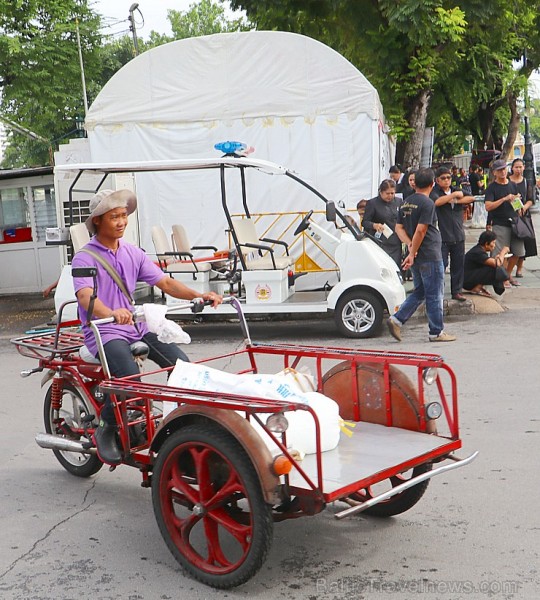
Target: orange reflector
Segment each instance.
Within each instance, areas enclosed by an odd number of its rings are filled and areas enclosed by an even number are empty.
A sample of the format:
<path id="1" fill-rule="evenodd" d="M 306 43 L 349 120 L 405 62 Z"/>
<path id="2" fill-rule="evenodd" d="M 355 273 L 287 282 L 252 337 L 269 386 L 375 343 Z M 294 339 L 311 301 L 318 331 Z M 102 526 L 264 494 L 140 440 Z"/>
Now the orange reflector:
<path id="1" fill-rule="evenodd" d="M 287 474 L 291 471 L 292 467 L 292 463 L 286 456 L 282 455 L 278 455 L 274 460 L 273 465 L 273 469 L 276 475 L 280 476 Z"/>

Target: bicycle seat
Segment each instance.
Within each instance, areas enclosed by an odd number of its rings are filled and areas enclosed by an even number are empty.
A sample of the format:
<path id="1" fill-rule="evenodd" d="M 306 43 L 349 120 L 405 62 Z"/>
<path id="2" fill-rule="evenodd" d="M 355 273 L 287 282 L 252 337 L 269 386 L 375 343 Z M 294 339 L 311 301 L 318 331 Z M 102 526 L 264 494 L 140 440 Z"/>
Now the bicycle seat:
<path id="1" fill-rule="evenodd" d="M 135 341 L 130 346 L 131 352 L 134 357 L 143 359 L 146 358 L 149 352 L 149 347 L 145 342 L 141 341 Z M 100 364 L 100 359 L 94 356 L 84 344 L 79 350 L 79 356 L 85 363 L 92 364 Z"/>

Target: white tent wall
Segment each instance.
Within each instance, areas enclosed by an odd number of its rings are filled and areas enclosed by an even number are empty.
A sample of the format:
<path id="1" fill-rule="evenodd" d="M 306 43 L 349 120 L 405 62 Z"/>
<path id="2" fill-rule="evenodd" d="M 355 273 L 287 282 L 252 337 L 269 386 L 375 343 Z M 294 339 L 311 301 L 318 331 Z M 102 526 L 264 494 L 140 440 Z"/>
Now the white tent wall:
<path id="1" fill-rule="evenodd" d="M 284 125 L 281 120 L 255 119 L 248 129 L 240 122 L 229 125 L 218 124 L 210 130 L 201 127 L 200 123 L 177 125 L 152 131 L 150 144 L 148 128 L 138 126 L 100 136 L 92 146 L 94 162 L 134 161 L 212 156 L 215 152 L 209 151 L 217 140 L 232 139 L 245 139 L 256 148 L 255 157 L 277 162 L 296 172 L 332 200 L 354 206 L 360 198 L 374 195 L 371 174 L 373 170 L 372 157 L 377 156 L 372 150 L 373 141 L 378 145 L 377 136 L 374 141 L 367 133 L 371 130 L 371 121 L 364 115 L 360 115 L 352 122 L 342 115 L 331 121 L 325 117 L 319 117 L 309 129 L 300 118 Z M 171 224 L 179 222 L 185 226 L 194 243 L 215 243 L 221 247 L 225 243 L 224 230 L 225 221 L 220 209 L 221 198 L 218 172 L 184 172 L 180 174 L 137 174 L 137 191 L 140 199 L 139 212 L 143 247 L 150 251 L 152 245 L 148 234 L 152 225 L 159 224 L 169 229 Z M 251 172 L 247 175 L 257 178 L 261 185 L 248 185 L 250 211 L 255 212 L 324 209 L 322 202 L 313 204 L 315 197 L 287 178 L 271 178 Z M 237 202 L 230 207 L 234 211 L 242 210 L 239 180 L 235 188 Z M 181 146 L 190 147 L 189 152 L 181 152 Z M 137 143 L 138 138 L 146 143 Z"/>
<path id="2" fill-rule="evenodd" d="M 93 162 L 119 162 L 217 156 L 214 143 L 226 140 L 239 140 L 255 147 L 254 157 L 279 163 L 296 172 L 330 199 L 354 209 L 359 199 L 374 197 L 380 180 L 387 176 L 390 154 L 382 109 L 376 90 L 358 70 L 334 50 L 310 38 L 291 33 L 254 31 L 192 38 L 160 46 L 141 55 L 126 65 L 108 82 L 91 107 L 86 122 Z M 173 223 L 183 223 L 193 244 L 214 244 L 222 248 L 226 245 L 225 220 L 220 209 L 221 197 L 217 173 L 197 173 L 175 174 L 138 174 L 136 178 L 142 246 L 149 252 L 153 251 L 150 235 L 151 225 L 160 224 L 168 231 Z M 287 178 L 270 180 L 268 176 L 249 173 L 257 182 L 248 189 L 251 212 L 321 209 L 324 204 L 313 205 L 314 198 Z M 235 191 L 238 200 L 231 210 L 241 210 L 239 181 Z"/>

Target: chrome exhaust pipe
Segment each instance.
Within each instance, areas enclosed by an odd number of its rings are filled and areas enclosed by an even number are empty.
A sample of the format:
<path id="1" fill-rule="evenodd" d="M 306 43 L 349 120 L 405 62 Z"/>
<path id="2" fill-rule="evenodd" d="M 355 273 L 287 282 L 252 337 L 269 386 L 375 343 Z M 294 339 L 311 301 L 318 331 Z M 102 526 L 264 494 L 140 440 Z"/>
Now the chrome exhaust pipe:
<path id="1" fill-rule="evenodd" d="M 86 449 L 80 441 L 72 440 L 57 435 L 42 433 L 38 433 L 35 438 L 36 443 L 42 448 L 59 450 L 61 451 L 76 452 L 86 454 L 97 454 L 96 448 L 94 447 Z"/>

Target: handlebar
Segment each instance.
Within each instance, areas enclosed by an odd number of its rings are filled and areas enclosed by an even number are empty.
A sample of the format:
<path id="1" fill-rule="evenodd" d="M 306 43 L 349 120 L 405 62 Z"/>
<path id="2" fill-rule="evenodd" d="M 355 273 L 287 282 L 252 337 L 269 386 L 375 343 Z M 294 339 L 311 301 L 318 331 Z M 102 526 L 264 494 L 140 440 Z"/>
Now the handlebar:
<path id="1" fill-rule="evenodd" d="M 194 300 L 168 308 L 166 314 L 181 310 L 190 309 L 195 314 L 202 312 L 206 306 L 213 306 L 213 300 L 204 300 L 201 298 L 195 298 Z M 145 321 L 143 305 L 134 306 L 133 317 L 134 322 L 140 322 Z M 113 323 L 115 322 L 115 318 L 111 316 L 112 317 L 106 317 L 99 319 L 93 319 L 91 322 L 96 326 Z M 232 297 L 223 298 L 223 303 L 231 303 Z"/>
<path id="2" fill-rule="evenodd" d="M 104 371 L 109 378 L 110 374 L 98 326 L 104 324 L 112 323 L 115 321 L 114 317 L 107 317 L 107 318 L 92 320 L 90 326 L 95 336 L 98 348 L 98 352 Z M 223 299 L 223 304 L 230 304 L 235 308 L 240 322 L 240 326 L 244 337 L 244 341 L 247 346 L 251 345 L 251 341 L 249 331 L 241 305 L 236 297 L 230 296 Z M 166 314 L 177 311 L 179 309 L 191 309 L 193 313 L 201 312 L 205 306 L 210 306 L 214 301 L 197 298 L 184 304 L 174 306 L 167 309 Z M 134 321 L 140 321 L 144 320 L 144 309 L 140 306 L 134 310 Z"/>

